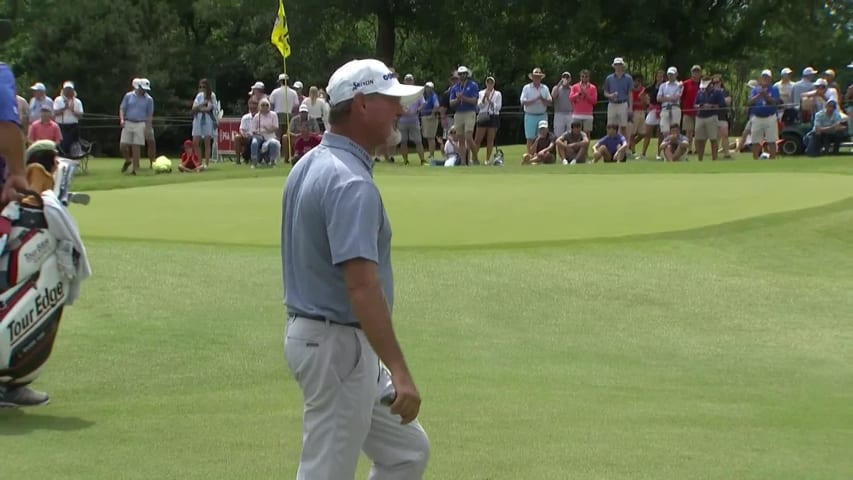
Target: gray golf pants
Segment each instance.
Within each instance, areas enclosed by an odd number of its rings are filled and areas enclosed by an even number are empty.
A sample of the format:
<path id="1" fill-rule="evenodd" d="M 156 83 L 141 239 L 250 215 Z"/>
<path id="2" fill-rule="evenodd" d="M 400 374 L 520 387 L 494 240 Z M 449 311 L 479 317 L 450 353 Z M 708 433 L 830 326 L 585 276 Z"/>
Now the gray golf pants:
<path id="1" fill-rule="evenodd" d="M 303 442 L 297 480 L 345 480 L 354 478 L 359 456 L 362 449 L 373 462 L 369 480 L 417 480 L 422 478 L 429 455 L 429 439 L 417 420 L 407 425 L 401 425 L 399 416 L 391 414 L 390 407 L 379 404 L 381 391 L 390 381 L 390 376 L 374 352 L 362 330 L 301 317 L 291 317 L 287 324 L 284 343 L 286 361 L 302 392 L 304 401 Z"/>

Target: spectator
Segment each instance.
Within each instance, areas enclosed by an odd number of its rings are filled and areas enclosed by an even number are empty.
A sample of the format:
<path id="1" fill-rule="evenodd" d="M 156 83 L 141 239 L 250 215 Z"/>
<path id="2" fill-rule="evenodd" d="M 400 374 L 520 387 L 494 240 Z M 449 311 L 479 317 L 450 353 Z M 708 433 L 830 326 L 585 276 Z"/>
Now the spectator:
<path id="1" fill-rule="evenodd" d="M 719 73 L 712 76 L 712 82 L 721 92 L 725 101 L 726 107 L 718 111 L 718 121 L 721 150 L 723 154 L 723 158 L 727 159 L 731 158 L 729 143 L 729 126 L 731 123 L 731 108 L 732 98 L 730 93 L 725 87 L 722 81 L 722 77 Z"/>
<path id="2" fill-rule="evenodd" d="M 816 87 L 812 91 L 804 93 L 802 97 L 811 99 L 811 102 L 814 108 L 814 111 L 818 111 L 824 107 L 826 101 L 835 100 L 837 105 L 839 99 L 835 89 L 828 88 L 828 82 L 822 78 L 816 81 L 814 85 Z"/>
<path id="3" fill-rule="evenodd" d="M 475 163 L 477 160 L 477 152 L 484 138 L 486 139 L 486 157 L 484 161 L 487 165 L 491 163 L 496 133 L 500 125 L 500 113 L 502 106 L 502 96 L 501 92 L 495 89 L 495 81 L 494 77 L 490 76 L 485 79 L 486 88 L 480 91 L 478 97 L 478 120 L 474 142 L 475 144 Z M 480 116 L 485 117 L 482 121 L 479 118 Z"/>
<path id="4" fill-rule="evenodd" d="M 53 100 L 46 96 L 46 88 L 44 84 L 39 82 L 33 84 L 30 88 L 32 96 L 28 106 L 30 122 L 38 122 L 41 118 L 41 112 L 44 106 L 48 106 L 51 113 L 51 120 L 53 117 Z"/>
<path id="5" fill-rule="evenodd" d="M 669 131 L 669 135 L 665 137 L 660 147 L 663 158 L 668 162 L 680 161 L 687 153 L 689 146 L 689 141 L 688 137 L 682 134 L 679 124 L 671 124 Z"/>
<path id="6" fill-rule="evenodd" d="M 405 165 L 409 165 L 408 156 L 408 146 L 409 142 L 414 143 L 421 165 L 425 164 L 423 144 L 419 119 L 420 114 L 423 109 L 425 102 L 421 95 L 416 100 L 406 107 L 398 119 L 397 125 L 401 136 L 400 143 L 400 152 Z M 403 83 L 407 85 L 414 85 L 414 77 L 410 73 L 404 76 Z"/>
<path id="7" fill-rule="evenodd" d="M 590 82 L 590 71 L 586 69 L 580 71 L 580 81 L 572 86 L 570 100 L 573 106 L 572 122 L 580 121 L 582 131 L 589 135 L 593 129 L 593 118 L 594 110 L 598 97 L 597 88 L 594 84 Z"/>
<path id="8" fill-rule="evenodd" d="M 71 155 L 72 146 L 77 145 L 79 141 L 79 122 L 84 113 L 82 101 L 77 97 L 74 83 L 70 81 L 65 81 L 62 87 L 62 93 L 54 99 L 53 106 L 55 120 L 59 126 L 62 133 L 62 141 L 60 145 L 60 152 L 65 155 Z"/>
<path id="9" fill-rule="evenodd" d="M 577 121 L 571 123 L 569 131 L 564 133 L 555 140 L 558 155 L 562 160 L 563 165 L 573 165 L 579 163 L 585 163 L 588 151 L 589 142 L 589 138 L 581 129 L 581 122 Z"/>
<path id="10" fill-rule="evenodd" d="M 308 108 L 308 114 L 309 118 L 313 119 L 317 122 L 320 132 L 325 131 L 325 125 L 328 123 L 329 107 L 326 101 L 319 97 L 319 89 L 315 86 L 311 86 L 309 89 L 309 96 L 302 101 L 302 105 L 306 105 Z"/>
<path id="11" fill-rule="evenodd" d="M 549 131 L 548 126 L 548 121 L 544 119 L 539 121 L 538 126 L 538 134 L 534 141 L 531 150 L 535 153 L 524 153 L 522 160 L 522 165 L 536 165 L 542 163 L 547 164 L 551 164 L 555 163 L 555 157 L 554 153 L 556 138 L 554 134 Z"/>
<path id="12" fill-rule="evenodd" d="M 691 68 L 691 77 L 682 83 L 682 112 L 681 127 L 685 130 L 689 143 L 688 153 L 692 154 L 694 150 L 693 143 L 695 132 L 695 127 L 696 111 L 693 107 L 697 95 L 699 90 L 702 73 L 701 65 L 693 65 Z"/>
<path id="13" fill-rule="evenodd" d="M 304 86 L 302 82 L 297 80 L 293 85 L 293 89 L 297 94 L 297 98 L 298 102 L 297 105 L 301 105 L 305 98 L 304 93 Z"/>
<path id="14" fill-rule="evenodd" d="M 211 89 L 207 78 L 199 80 L 199 91 L 194 99 L 192 107 L 193 120 L 192 125 L 192 134 L 196 147 L 196 153 L 201 152 L 202 165 L 206 168 L 208 168 L 212 150 L 212 142 L 216 133 L 218 104 L 215 93 Z"/>
<path id="15" fill-rule="evenodd" d="M 665 74 L 664 70 L 658 70 L 655 74 L 655 78 L 654 83 L 650 84 L 646 89 L 647 96 L 649 101 L 649 109 L 644 122 L 646 127 L 642 153 L 642 158 L 646 157 L 648 148 L 652 135 L 656 133 L 660 144 L 663 138 L 663 132 L 660 127 L 661 109 L 661 104 L 658 100 L 658 92 L 660 87 L 666 80 Z"/>
<path id="16" fill-rule="evenodd" d="M 661 106 L 660 121 L 660 128 L 661 132 L 669 132 L 672 125 L 678 124 L 682 115 L 680 106 L 683 93 L 683 84 L 677 80 L 678 71 L 676 67 L 672 66 L 667 69 L 667 82 L 663 83 L 658 89 L 657 98 Z"/>
<path id="17" fill-rule="evenodd" d="M 443 166 L 453 166 L 460 165 L 461 161 L 459 155 L 459 145 L 460 139 L 456 127 L 451 125 L 448 130 L 448 137 L 444 144 L 443 152 L 444 152 Z"/>
<path id="18" fill-rule="evenodd" d="M 593 163 L 603 160 L 605 162 L 624 162 L 627 157 L 628 142 L 624 136 L 619 131 L 619 125 L 615 124 L 610 124 L 606 126 L 607 134 L 598 141 L 594 147 L 594 152 Z"/>
<path id="19" fill-rule="evenodd" d="M 840 144 L 844 142 L 845 138 L 846 128 L 842 122 L 842 118 L 838 110 L 837 101 L 833 100 L 828 100 L 822 110 L 816 113 L 813 128 L 808 135 L 807 155 L 814 157 L 821 155 L 825 148 L 837 154 Z"/>
<path id="20" fill-rule="evenodd" d="M 853 84 L 848 86 L 844 99 L 845 110 L 847 118 L 848 126 L 848 134 L 853 137 L 853 121 L 849 118 L 853 117 Z"/>
<path id="21" fill-rule="evenodd" d="M 277 137 L 278 128 L 279 128 L 277 115 L 271 111 L 271 104 L 267 98 L 263 98 L 258 102 L 259 110 L 252 119 L 251 168 L 255 168 L 259 162 L 262 155 L 266 155 L 266 161 L 271 167 L 276 164 L 280 154 L 281 149 L 281 145 Z"/>
<path id="22" fill-rule="evenodd" d="M 639 141 L 645 134 L 645 125 L 646 109 L 649 104 L 649 98 L 643 83 L 644 79 L 643 75 L 638 73 L 633 76 L 633 87 L 631 91 L 632 117 L 629 122 L 628 128 L 629 150 L 632 153 L 636 151 L 636 146 Z"/>
<path id="23" fill-rule="evenodd" d="M 631 90 L 633 87 L 633 79 L 624 71 L 625 67 L 625 61 L 620 57 L 616 57 L 613 62 L 614 73 L 607 76 L 604 83 L 604 95 L 609 100 L 607 111 L 607 125 L 613 125 L 614 124 L 619 125 L 622 135 L 628 135 L 628 130 L 629 116 L 633 109 L 632 104 Z"/>
<path id="24" fill-rule="evenodd" d="M 726 109 L 726 103 L 722 91 L 718 88 L 718 84 L 707 77 L 700 83 L 700 90 L 697 95 L 693 106 L 697 113 L 695 128 L 695 138 L 698 160 L 703 161 L 706 143 L 710 140 L 712 161 L 718 160 L 719 112 Z"/>
<path id="25" fill-rule="evenodd" d="M 146 129 L 145 134 L 145 141 L 147 149 L 147 153 L 149 158 L 149 168 L 153 170 L 156 159 L 156 141 L 154 133 L 153 120 Z M 149 79 L 145 78 L 140 78 L 139 81 L 150 97 L 151 84 Z"/>
<path id="26" fill-rule="evenodd" d="M 541 133 L 541 123 L 544 119 L 547 129 L 547 121 L 546 112 L 548 107 L 553 102 L 548 87 L 540 82 L 546 77 L 541 69 L 537 67 L 527 77 L 532 81 L 524 86 L 520 97 L 520 101 L 524 111 L 524 123 L 527 151 L 528 156 L 532 158 L 538 156 L 539 149 L 534 149 L 534 143 L 540 143 Z"/>
<path id="27" fill-rule="evenodd" d="M 472 155 L 471 160 L 476 158 L 477 149 L 474 143 L 473 135 L 476 121 L 476 107 L 479 91 L 477 83 L 469 79 L 470 70 L 464 66 L 460 66 L 457 70 L 460 79 L 458 84 L 451 88 L 450 101 L 450 105 L 454 107 L 456 112 L 454 116 L 453 124 L 457 127 L 457 132 L 464 140 L 460 145 L 460 157 L 464 164 L 468 164 L 469 160 L 468 151 L 470 150 Z"/>
<path id="28" fill-rule="evenodd" d="M 779 90 L 783 110 L 792 109 L 794 105 L 792 96 L 793 84 L 790 77 L 792 72 L 791 68 L 785 67 L 780 72 L 781 79 L 773 85 Z"/>
<path id="29" fill-rule="evenodd" d="M 298 93 L 287 85 L 288 76 L 285 74 L 280 74 L 278 78 L 280 86 L 272 91 L 269 98 L 273 111 L 277 114 L 280 127 L 280 135 L 286 133 L 282 130 L 287 127 L 288 122 L 287 114 L 295 116 L 301 104 Z"/>
<path id="30" fill-rule="evenodd" d="M 450 104 L 450 94 L 452 90 L 458 83 L 459 77 L 456 71 L 451 73 L 449 78 L 447 90 L 440 96 L 440 104 L 439 106 L 440 120 L 443 132 L 443 137 L 446 139 L 450 128 L 453 123 L 453 119 L 455 115 L 455 110 L 454 106 Z"/>
<path id="31" fill-rule="evenodd" d="M 814 79 L 817 72 L 813 67 L 806 67 L 802 72 L 802 76 L 800 80 L 792 85 L 791 90 L 792 102 L 796 110 L 801 111 L 803 108 L 803 95 L 808 92 L 814 90 Z"/>
<path id="32" fill-rule="evenodd" d="M 179 172 L 195 173 L 199 173 L 204 170 L 204 167 L 200 160 L 197 152 L 194 147 L 194 140 L 186 140 L 184 143 L 184 149 L 181 155 L 180 163 L 178 167 Z"/>
<path id="33" fill-rule="evenodd" d="M 745 125 L 740 138 L 736 142 L 735 147 L 736 151 L 741 152 L 751 151 L 751 135 L 750 133 L 752 124 L 753 112 L 753 108 L 749 105 L 746 109 L 748 120 Z M 747 103 L 750 96 L 750 92 L 759 84 L 757 80 L 752 79 L 747 82 Z"/>
<path id="34" fill-rule="evenodd" d="M 316 120 L 309 117 L 307 105 L 300 105 L 298 110 L 298 115 L 292 118 L 288 130 L 287 137 L 282 137 L 281 144 L 285 145 L 288 141 L 291 148 L 295 143 L 298 136 L 300 136 L 303 129 L 307 129 L 308 132 L 314 134 L 321 134 Z M 290 160 L 290 149 L 286 146 L 283 150 L 284 154 L 284 159 L 286 162 Z"/>
<path id="35" fill-rule="evenodd" d="M 572 78 L 570 73 L 567 71 L 561 74 L 561 80 L 552 88 L 551 95 L 554 107 L 554 118 L 553 122 L 555 135 L 560 136 L 569 131 L 572 122 L 573 106 L 570 98 L 572 86 L 571 82 Z"/>
<path id="36" fill-rule="evenodd" d="M 774 159 L 776 155 L 776 143 L 779 137 L 777 117 L 776 111 L 781 101 L 777 87 L 770 84 L 772 74 L 770 70 L 763 70 L 759 81 L 759 85 L 752 89 L 748 103 L 752 108 L 752 116 L 751 131 L 753 151 L 753 158 L 758 159 L 761 153 L 761 142 L 766 142 L 770 159 Z"/>
<path id="37" fill-rule="evenodd" d="M 424 101 L 424 106 L 421 112 L 421 116 L 422 136 L 426 139 L 429 152 L 429 158 L 431 162 L 434 159 L 436 150 L 436 138 L 438 129 L 440 108 L 440 101 L 433 82 L 426 82 L 423 95 Z"/>
<path id="38" fill-rule="evenodd" d="M 315 133 L 311 133 L 307 128 L 303 128 L 296 140 L 294 146 L 294 153 L 292 163 L 294 165 L 306 154 L 312 149 L 320 144 L 322 139 L 322 135 Z"/>
<path id="39" fill-rule="evenodd" d="M 242 159 L 246 164 L 250 164 L 251 154 L 252 124 L 252 120 L 258 110 L 258 102 L 251 98 L 247 102 L 248 108 L 248 112 L 242 116 L 238 134 L 233 138 L 234 144 L 234 149 L 237 155 L 236 163 L 240 164 Z"/>
<path id="40" fill-rule="evenodd" d="M 132 81 L 132 90 L 126 93 L 121 102 L 119 110 L 119 121 L 122 128 L 120 136 L 120 147 L 124 155 L 125 161 L 121 171 L 125 172 L 130 166 L 130 174 L 135 176 L 139 168 L 141 149 L 145 144 L 146 133 L 152 122 L 154 107 L 153 99 L 147 92 L 146 88 L 151 86 L 145 85 L 137 78 Z"/>
<path id="41" fill-rule="evenodd" d="M 268 98 L 265 92 L 265 86 L 264 82 L 256 81 L 250 89 L 249 94 L 250 98 L 255 100 L 259 102 L 263 99 Z"/>
<path id="42" fill-rule="evenodd" d="M 41 104 L 40 119 L 34 122 L 29 125 L 27 138 L 29 145 L 41 140 L 48 140 L 53 141 L 57 146 L 61 141 L 61 134 L 59 126 L 52 120 L 53 111 L 52 106 L 45 104 Z"/>
<path id="43" fill-rule="evenodd" d="M 828 91 L 834 91 L 833 95 L 837 102 L 841 95 L 841 89 L 836 80 L 836 75 L 834 69 L 826 69 L 823 74 L 823 78 L 826 82 Z"/>

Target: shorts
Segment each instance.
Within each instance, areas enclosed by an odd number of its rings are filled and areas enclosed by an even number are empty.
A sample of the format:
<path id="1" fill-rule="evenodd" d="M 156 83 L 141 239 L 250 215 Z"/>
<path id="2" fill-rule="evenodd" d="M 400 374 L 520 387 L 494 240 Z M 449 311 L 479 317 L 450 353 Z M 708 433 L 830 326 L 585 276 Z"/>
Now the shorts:
<path id="1" fill-rule="evenodd" d="M 495 129 L 499 128 L 500 124 L 500 119 L 499 115 L 490 115 L 488 120 L 484 122 L 476 124 L 479 128 L 490 129 Z"/>
<path id="2" fill-rule="evenodd" d="M 717 116 L 716 116 L 706 118 L 698 117 L 696 119 L 696 129 L 694 138 L 697 140 L 707 140 L 716 141 L 719 137 L 719 121 Z"/>
<path id="3" fill-rule="evenodd" d="M 650 110 L 646 116 L 644 120 L 645 125 L 648 126 L 655 127 L 660 125 L 660 112 L 656 110 Z"/>
<path id="4" fill-rule="evenodd" d="M 528 140 L 534 140 L 538 135 L 538 126 L 539 122 L 543 120 L 547 120 L 547 117 L 545 113 L 539 114 L 534 114 L 524 113 L 524 122 L 525 138 Z"/>
<path id="5" fill-rule="evenodd" d="M 461 134 L 464 133 L 473 132 L 475 128 L 476 120 L 476 113 L 472 111 L 467 112 L 459 112 L 455 113 L 453 123 L 457 128 L 457 133 Z"/>
<path id="6" fill-rule="evenodd" d="M 695 114 L 693 115 L 683 114 L 681 127 L 683 131 L 695 132 L 696 118 Z"/>
<path id="7" fill-rule="evenodd" d="M 607 125 L 615 124 L 621 127 L 627 127 L 628 123 L 628 102 L 620 103 L 614 103 L 608 103 L 607 112 Z"/>
<path id="8" fill-rule="evenodd" d="M 421 117 L 422 136 L 428 139 L 435 138 L 437 133 L 438 127 L 438 118 L 434 116 Z"/>
<path id="9" fill-rule="evenodd" d="M 398 128 L 401 136 L 400 144 L 406 144 L 409 142 L 417 143 L 422 141 L 421 130 L 421 126 L 417 123 L 412 124 L 398 124 Z"/>
<path id="10" fill-rule="evenodd" d="M 674 105 L 670 107 L 664 107 L 660 114 L 660 131 L 667 134 L 672 125 L 679 123 L 681 119 L 681 110 L 679 106 Z M 683 126 L 679 126 L 683 129 Z"/>
<path id="11" fill-rule="evenodd" d="M 125 121 L 125 124 L 121 131 L 120 139 L 120 143 L 126 145 L 145 146 L 146 132 L 147 130 L 145 122 L 139 122 Z"/>
<path id="12" fill-rule="evenodd" d="M 570 130 L 572 121 L 572 113 L 554 113 L 554 122 L 553 120 L 554 129 L 553 133 L 558 136 Z"/>
<path id="13" fill-rule="evenodd" d="M 775 143 L 779 140 L 778 131 L 778 123 L 776 115 L 772 115 L 767 117 L 762 117 L 754 116 L 751 120 L 751 127 L 750 132 L 753 144 L 762 142 L 763 141 L 770 143 Z"/>
<path id="14" fill-rule="evenodd" d="M 593 127 L 593 117 L 586 115 L 572 115 L 572 122 L 579 122 L 581 125 L 581 130 L 588 133 L 592 131 Z"/>
<path id="15" fill-rule="evenodd" d="M 628 128 L 630 136 L 639 135 L 645 135 L 645 116 L 646 116 L 644 111 L 633 111 L 633 116 L 632 121 Z"/>

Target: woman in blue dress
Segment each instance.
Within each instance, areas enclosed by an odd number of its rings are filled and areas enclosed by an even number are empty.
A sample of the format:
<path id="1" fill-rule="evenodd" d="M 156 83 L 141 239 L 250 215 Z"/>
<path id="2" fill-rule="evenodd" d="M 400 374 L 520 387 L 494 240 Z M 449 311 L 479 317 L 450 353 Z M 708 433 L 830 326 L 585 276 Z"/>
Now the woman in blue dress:
<path id="1" fill-rule="evenodd" d="M 207 169 L 211 157 L 212 145 L 216 131 L 217 124 L 216 111 L 217 102 L 215 93 L 212 92 L 209 83 L 207 79 L 201 79 L 199 83 L 199 91 L 194 100 L 192 108 L 193 117 L 192 126 L 192 135 L 196 150 L 200 155 L 203 167 Z M 204 149 L 202 149 L 202 139 L 204 142 Z"/>

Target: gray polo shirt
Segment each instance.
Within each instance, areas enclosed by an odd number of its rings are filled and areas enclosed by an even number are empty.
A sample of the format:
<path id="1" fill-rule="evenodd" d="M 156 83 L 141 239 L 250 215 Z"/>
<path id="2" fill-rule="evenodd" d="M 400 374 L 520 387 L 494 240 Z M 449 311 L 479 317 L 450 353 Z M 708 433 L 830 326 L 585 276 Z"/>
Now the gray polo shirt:
<path id="1" fill-rule="evenodd" d="M 373 160 L 363 148 L 343 136 L 326 131 L 320 144 L 303 157 L 291 171 L 285 184 L 281 241 L 285 304 L 289 314 L 299 314 L 325 318 L 338 323 L 356 323 L 340 265 L 347 260 L 361 258 L 377 263 L 380 282 L 390 311 L 393 305 L 393 276 L 390 259 L 391 227 L 379 192 L 372 178 Z"/>

